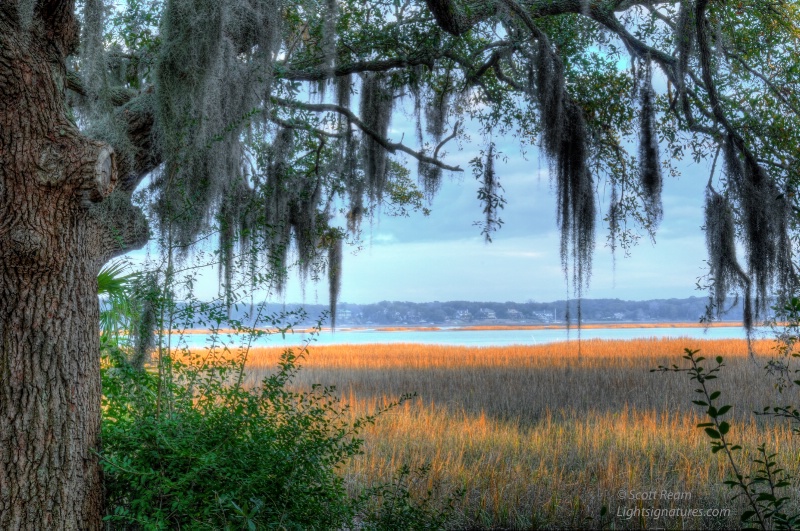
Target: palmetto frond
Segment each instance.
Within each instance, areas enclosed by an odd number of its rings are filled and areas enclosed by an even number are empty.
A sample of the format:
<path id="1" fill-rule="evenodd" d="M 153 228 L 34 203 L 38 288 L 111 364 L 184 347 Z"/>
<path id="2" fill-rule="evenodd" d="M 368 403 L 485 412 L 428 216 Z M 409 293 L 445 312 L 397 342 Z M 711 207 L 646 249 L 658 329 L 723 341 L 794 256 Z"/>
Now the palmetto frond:
<path id="1" fill-rule="evenodd" d="M 122 261 L 115 261 L 102 268 L 97 277 L 98 289 L 98 294 L 101 298 L 100 326 L 101 334 L 107 340 L 112 339 L 119 342 L 121 338 L 121 333 L 128 330 L 132 320 L 136 313 L 136 309 L 131 296 L 131 283 L 141 275 L 137 272 L 126 273 L 130 265 Z"/>

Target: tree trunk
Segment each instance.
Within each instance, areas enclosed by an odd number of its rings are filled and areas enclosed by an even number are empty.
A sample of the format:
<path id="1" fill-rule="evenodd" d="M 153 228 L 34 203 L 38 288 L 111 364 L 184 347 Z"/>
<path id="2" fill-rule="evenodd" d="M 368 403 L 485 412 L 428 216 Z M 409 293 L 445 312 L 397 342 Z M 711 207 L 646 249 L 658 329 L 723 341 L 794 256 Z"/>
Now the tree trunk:
<path id="1" fill-rule="evenodd" d="M 127 247 L 143 244 L 139 217 L 125 196 L 116 200 L 126 207 L 113 209 L 124 221 L 115 221 L 106 206 L 117 179 L 116 159 L 110 146 L 83 137 L 67 117 L 64 93 L 65 59 L 75 48 L 74 0 L 39 0 L 32 21 L 22 20 L 15 1 L 0 2 L 0 529 L 99 529 L 102 525 L 103 492 L 98 458 L 101 396 L 96 275 L 103 263 Z M 130 239 L 124 229 L 139 226 L 138 238 Z"/>

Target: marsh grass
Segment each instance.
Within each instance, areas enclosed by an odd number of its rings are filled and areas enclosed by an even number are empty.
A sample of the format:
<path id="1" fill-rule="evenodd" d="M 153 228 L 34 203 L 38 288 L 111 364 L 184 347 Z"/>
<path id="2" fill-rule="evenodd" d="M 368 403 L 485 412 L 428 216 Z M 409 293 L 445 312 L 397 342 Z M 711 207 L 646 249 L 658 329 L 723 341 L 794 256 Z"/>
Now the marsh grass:
<path id="1" fill-rule="evenodd" d="M 787 426 L 751 414 L 769 404 L 798 404 L 798 394 L 777 393 L 762 368 L 773 353 L 769 342 L 756 342 L 757 362 L 748 361 L 744 340 L 649 339 L 630 341 L 584 341 L 579 355 L 576 343 L 484 348 L 450 347 L 407 344 L 313 347 L 295 384 L 304 388 L 316 383 L 336 386 L 355 417 L 409 392 L 418 392 L 418 398 L 380 418 L 365 434 L 364 454 L 350 461 L 342 472 L 351 488 L 388 480 L 404 463 L 414 467 L 430 464 L 430 473 L 414 487 L 422 494 L 433 488 L 443 497 L 462 489 L 466 493 L 458 499 L 459 526 L 534 528 L 599 525 L 601 507 L 609 508 L 604 523 L 615 528 L 723 528 L 738 524 L 741 508 L 722 484 L 728 472 L 721 455 L 711 455 L 708 438 L 694 426 L 703 420 L 700 410 L 691 404 L 693 386 L 681 375 L 652 374 L 649 369 L 679 362 L 684 347 L 699 348 L 705 356 L 725 355 L 726 366 L 717 386 L 726 402 L 734 406 L 733 438 L 745 448 L 742 458 L 750 457 L 761 441 L 778 453 L 778 460 L 794 474 L 800 473 L 798 442 Z M 732 509 L 728 517 L 624 517 L 622 511 L 636 509 Z M 254 349 L 250 350 L 246 383 L 251 385 L 273 371 L 281 349 Z M 690 492 L 691 500 L 628 500 L 630 492 Z M 626 499 L 619 499 L 619 490 L 628 492 Z"/>

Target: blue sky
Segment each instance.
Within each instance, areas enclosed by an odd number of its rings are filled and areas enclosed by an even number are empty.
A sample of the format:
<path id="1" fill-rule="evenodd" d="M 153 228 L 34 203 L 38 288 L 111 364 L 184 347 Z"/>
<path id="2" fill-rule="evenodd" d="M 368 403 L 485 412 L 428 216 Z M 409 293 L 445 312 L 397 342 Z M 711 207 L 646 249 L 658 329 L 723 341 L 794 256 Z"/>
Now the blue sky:
<path id="1" fill-rule="evenodd" d="M 435 300 L 524 301 L 547 301 L 566 298 L 567 290 L 559 258 L 559 237 L 555 220 L 555 198 L 545 164 L 533 153 L 526 161 L 520 156 L 510 156 L 507 163 L 498 165 L 497 173 L 505 190 L 507 204 L 501 216 L 506 223 L 487 245 L 472 222 L 481 219 L 481 207 L 476 197 L 478 185 L 469 172 L 454 180 L 447 180 L 433 202 L 431 215 L 406 218 L 382 218 L 365 231 L 368 244 L 361 252 L 345 256 L 341 301 L 364 303 L 384 300 L 431 301 Z M 591 287 L 584 295 L 591 298 L 652 299 L 698 295 L 695 286 L 696 278 L 704 273 L 705 250 L 702 205 L 708 168 L 703 164 L 681 164 L 681 178 L 666 180 L 664 187 L 664 216 L 654 245 L 646 236 L 627 258 L 618 250 L 616 265 L 606 244 L 606 233 L 602 228 L 598 232 Z M 463 165 L 476 154 L 477 146 L 467 146 L 464 151 L 452 154 L 451 159 Z M 328 289 L 321 285 L 315 298 L 324 300 Z M 307 298 L 314 297 L 314 290 L 306 287 Z M 286 300 L 293 300 L 297 296 L 290 290 Z"/>
<path id="2" fill-rule="evenodd" d="M 508 157 L 496 165 L 496 172 L 505 191 L 506 205 L 501 214 L 505 224 L 488 245 L 473 222 L 481 219 L 482 208 L 477 198 L 478 185 L 471 173 L 468 161 L 477 156 L 482 144 L 475 128 L 467 124 L 467 132 L 473 139 L 459 150 L 452 147 L 446 162 L 465 168 L 465 173 L 445 179 L 439 194 L 433 199 L 431 216 L 416 215 L 409 218 L 383 217 L 364 230 L 368 245 L 358 253 L 345 255 L 340 301 L 366 303 L 388 300 L 420 302 L 439 300 L 512 301 L 551 301 L 573 296 L 568 292 L 559 256 L 559 235 L 555 219 L 556 202 L 546 163 L 533 147 L 523 158 L 517 138 L 494 138 L 497 149 Z M 711 163 L 680 161 L 675 164 L 681 175 L 676 178 L 665 177 L 663 196 L 663 218 L 654 243 L 645 234 L 627 258 L 619 249 L 615 260 L 606 244 L 607 230 L 598 226 L 591 284 L 583 295 L 588 298 L 614 298 L 638 300 L 706 295 L 696 290 L 696 279 L 705 274 L 705 237 L 702 231 L 704 194 Z M 413 138 L 413 128 L 396 113 L 390 135 L 396 138 Z M 327 285 L 305 287 L 306 302 L 324 302 L 327 298 Z M 287 303 L 302 299 L 298 283 L 293 283 L 287 293 Z M 657 72 L 654 81 L 656 90 L 665 89 L 666 81 Z M 607 202 L 598 216 L 602 218 L 607 208 Z"/>
<path id="3" fill-rule="evenodd" d="M 457 300 L 492 301 L 552 301 L 569 296 L 559 258 L 559 237 L 555 220 L 555 197 L 545 162 L 539 160 L 536 150 L 529 151 L 526 159 L 520 154 L 516 139 L 495 139 L 499 149 L 508 155 L 508 161 L 497 163 L 496 172 L 505 190 L 506 206 L 500 215 L 505 223 L 489 244 L 485 242 L 474 222 L 481 219 L 481 206 L 477 199 L 478 184 L 469 170 L 468 161 L 477 155 L 480 143 L 465 144 L 460 151 L 452 150 L 447 160 L 466 169 L 463 174 L 445 175 L 441 190 L 432 202 L 429 217 L 416 212 L 406 218 L 382 216 L 364 226 L 364 246 L 362 250 L 347 249 L 345 253 L 340 301 L 352 303 L 370 303 L 388 300 L 419 302 Z M 627 258 L 618 250 L 615 262 L 606 243 L 607 231 L 598 228 L 591 286 L 583 295 L 588 298 L 617 298 L 631 300 L 662 298 L 681 298 L 703 294 L 694 289 L 697 277 L 704 274 L 705 244 L 702 230 L 704 189 L 709 169 L 705 161 L 698 164 L 680 162 L 680 178 L 666 178 L 663 195 L 664 215 L 654 245 L 645 235 Z M 328 284 L 308 282 L 304 290 L 293 276 L 282 299 L 286 302 L 327 303 Z M 201 298 L 213 298 L 218 290 L 216 270 L 210 270 L 202 275 L 195 289 Z"/>
<path id="4" fill-rule="evenodd" d="M 451 152 L 447 160 L 466 169 L 463 174 L 446 177 L 439 194 L 433 199 L 431 215 L 412 214 L 409 218 L 381 217 L 364 227 L 365 247 L 361 250 L 347 252 L 344 259 L 341 302 L 368 303 L 384 300 L 397 300 L 417 302 L 456 300 L 496 301 L 548 301 L 562 299 L 568 295 L 559 257 L 559 236 L 555 220 L 555 197 L 545 162 L 539 160 L 536 150 L 529 151 L 527 160 L 520 155 L 516 139 L 495 139 L 501 151 L 508 155 L 508 160 L 497 164 L 497 174 L 505 190 L 506 206 L 500 215 L 506 224 L 493 237 L 493 243 L 486 244 L 474 222 L 481 219 L 481 206 L 477 199 L 478 184 L 469 170 L 468 161 L 478 154 L 480 143 L 465 144 L 463 150 Z M 680 163 L 681 178 L 667 178 L 664 187 L 664 216 L 654 245 L 645 235 L 627 258 L 618 250 L 615 264 L 606 242 L 606 231 L 598 229 L 592 281 L 584 297 L 638 300 L 657 298 L 681 298 L 701 294 L 695 288 L 696 278 L 704 273 L 705 244 L 702 230 L 704 189 L 709 169 L 706 163 L 694 164 Z M 298 281 L 293 280 L 287 288 L 286 302 L 327 302 L 327 283 L 305 285 L 305 301 Z"/>
<path id="5" fill-rule="evenodd" d="M 445 160 L 466 169 L 462 174 L 445 175 L 443 185 L 431 205 L 432 213 L 427 217 L 418 212 L 406 218 L 382 216 L 364 224 L 364 246 L 362 250 L 349 249 L 345 252 L 340 302 L 369 303 L 390 300 L 418 302 L 456 300 L 493 301 L 552 301 L 569 296 L 559 257 L 559 237 L 555 220 L 555 197 L 545 162 L 539 160 L 537 150 L 531 149 L 523 158 L 516 138 L 494 138 L 499 150 L 507 155 L 507 160 L 498 162 L 496 172 L 505 191 L 506 206 L 501 215 L 505 224 L 487 245 L 474 222 L 481 219 L 482 208 L 477 199 L 478 184 L 472 176 L 468 161 L 477 155 L 481 145 L 478 135 L 472 134 L 473 142 L 458 150 L 453 145 Z M 591 285 L 583 294 L 588 298 L 614 298 L 637 300 L 704 295 L 695 289 L 696 278 L 704 274 L 705 244 L 702 230 L 704 188 L 708 178 L 709 164 L 679 162 L 681 177 L 665 179 L 663 196 L 664 214 L 654 245 L 645 234 L 628 258 L 618 250 L 615 262 L 606 243 L 607 230 L 598 227 Z M 303 290 L 297 278 L 291 278 L 283 298 L 284 302 L 327 303 L 328 282 L 308 282 Z M 218 294 L 217 271 L 210 270 L 203 274 L 196 286 L 198 296 L 207 300 Z M 400 138 L 404 129 L 411 129 L 397 113 L 390 136 Z"/>

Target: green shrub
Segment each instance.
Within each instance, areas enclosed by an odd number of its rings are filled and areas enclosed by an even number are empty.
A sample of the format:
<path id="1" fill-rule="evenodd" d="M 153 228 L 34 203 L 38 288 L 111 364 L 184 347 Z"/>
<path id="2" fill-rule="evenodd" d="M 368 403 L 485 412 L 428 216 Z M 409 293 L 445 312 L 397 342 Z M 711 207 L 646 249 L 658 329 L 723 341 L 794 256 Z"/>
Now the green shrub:
<path id="1" fill-rule="evenodd" d="M 337 469 L 361 449 L 362 441 L 355 435 L 376 417 L 366 417 L 352 424 L 345 420 L 346 409 L 328 388 L 318 386 L 307 392 L 292 391 L 287 385 L 298 369 L 297 362 L 304 354 L 286 350 L 276 371 L 251 390 L 238 385 L 244 359 L 227 360 L 196 356 L 187 360 L 163 358 L 158 372 L 138 371 L 129 366 L 121 352 L 110 349 L 104 359 L 103 436 L 102 464 L 104 468 L 108 513 L 106 518 L 115 528 L 152 529 L 327 529 L 347 527 L 356 515 L 361 501 L 349 498 Z"/>

